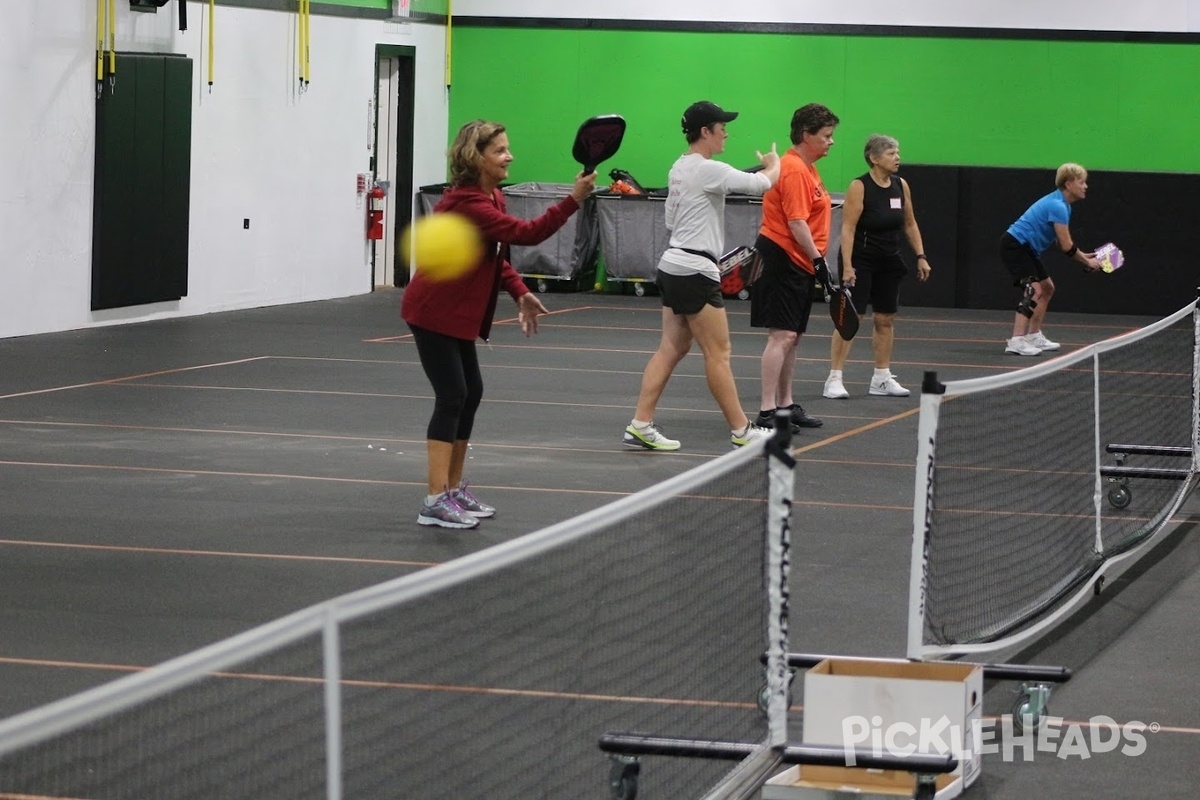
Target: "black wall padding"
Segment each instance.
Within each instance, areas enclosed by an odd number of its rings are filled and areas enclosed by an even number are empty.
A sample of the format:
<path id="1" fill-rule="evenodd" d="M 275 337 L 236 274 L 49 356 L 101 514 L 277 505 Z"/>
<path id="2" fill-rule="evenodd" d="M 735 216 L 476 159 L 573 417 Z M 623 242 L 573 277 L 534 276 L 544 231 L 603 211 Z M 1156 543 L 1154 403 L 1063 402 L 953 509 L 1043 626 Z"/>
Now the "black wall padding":
<path id="1" fill-rule="evenodd" d="M 1200 226 L 1192 219 L 1198 176 L 1186 174 L 1090 171 L 1088 197 L 1073 206 L 1071 228 L 1077 245 L 1088 250 L 1114 240 L 1126 254 L 1126 266 L 1114 274 L 1085 274 L 1079 265 L 1053 250 L 1042 256 L 1057 287 L 1050 311 L 1166 316 L 1194 299 L 1200 278 Z M 1015 309 L 1017 294 L 997 255 L 999 237 L 1034 201 L 1054 188 L 1054 169 L 1037 169 L 904 165 L 901 175 L 909 182 L 925 248 L 935 272 L 924 286 L 911 277 L 900 287 L 903 305 L 987 309 Z"/>
<path id="2" fill-rule="evenodd" d="M 107 82 L 97 101 L 91 302 L 92 311 L 180 299 L 187 294 L 191 136 L 192 60 L 171 54 L 118 54 L 116 81 L 111 91 Z"/>

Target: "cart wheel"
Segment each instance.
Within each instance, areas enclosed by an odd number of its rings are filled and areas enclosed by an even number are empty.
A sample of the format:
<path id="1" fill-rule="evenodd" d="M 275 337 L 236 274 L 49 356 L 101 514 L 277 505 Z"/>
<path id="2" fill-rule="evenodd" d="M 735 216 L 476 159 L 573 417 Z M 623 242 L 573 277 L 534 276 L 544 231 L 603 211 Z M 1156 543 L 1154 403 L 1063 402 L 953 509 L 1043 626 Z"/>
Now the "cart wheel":
<path id="1" fill-rule="evenodd" d="M 609 785 L 611 796 L 616 800 L 635 800 L 637 793 L 638 776 L 640 772 L 640 761 L 635 757 L 631 757 L 615 755 L 610 757 L 613 761 L 609 777 Z"/>
<path id="2" fill-rule="evenodd" d="M 1093 590 L 1094 596 L 1099 596 L 1101 593 L 1105 583 L 1105 575 L 1100 575 L 1096 580 L 1093 586 Z"/>
<path id="3" fill-rule="evenodd" d="M 743 288 L 737 292 L 737 299 L 746 300 L 750 298 L 750 293 L 748 289 Z"/>
<path id="4" fill-rule="evenodd" d="M 1126 486 L 1119 486 L 1112 489 L 1108 492 L 1108 499 L 1111 505 L 1115 508 L 1121 509 L 1125 508 L 1131 503 L 1132 497 L 1131 491 Z"/>
<path id="5" fill-rule="evenodd" d="M 913 797 L 916 800 L 932 800 L 936 797 L 937 791 L 936 780 L 935 776 L 922 774 L 917 776 L 917 781 Z"/>
<path id="6" fill-rule="evenodd" d="M 634 293 L 637 297 L 641 297 L 645 296 L 646 292 L 645 287 L 643 283 L 634 283 Z"/>
<path id="7" fill-rule="evenodd" d="M 768 686 L 764 683 L 760 688 L 757 698 L 756 704 L 761 714 L 766 717 L 768 713 L 768 708 L 770 697 L 770 691 Z M 786 703 L 789 710 L 793 704 L 792 684 L 794 680 L 796 672 L 794 669 L 789 669 L 787 673 L 787 682 Z"/>
<path id="8" fill-rule="evenodd" d="M 543 279 L 537 279 L 536 286 L 537 292 L 541 293 L 545 293 L 548 291 L 549 285 L 547 281 Z"/>
<path id="9" fill-rule="evenodd" d="M 1027 725 L 1030 731 L 1036 732 L 1040 726 L 1048 710 L 1048 706 L 1036 707 L 1029 693 L 1023 692 L 1017 697 L 1012 710 L 1012 723 L 1014 735 L 1021 736 Z"/>

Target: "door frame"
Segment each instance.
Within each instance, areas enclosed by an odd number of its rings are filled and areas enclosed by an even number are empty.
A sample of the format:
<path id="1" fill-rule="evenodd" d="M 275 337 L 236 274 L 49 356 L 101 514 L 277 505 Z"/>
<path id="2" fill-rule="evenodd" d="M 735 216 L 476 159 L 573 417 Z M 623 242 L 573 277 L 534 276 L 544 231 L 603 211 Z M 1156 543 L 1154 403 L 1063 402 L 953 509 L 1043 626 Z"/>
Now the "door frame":
<path id="1" fill-rule="evenodd" d="M 409 275 L 399 256 L 398 238 L 412 218 L 414 201 L 413 170 L 414 150 L 413 131 L 415 112 L 415 46 L 376 43 L 375 60 L 374 135 L 369 167 L 374 179 L 390 182 L 384 214 L 384 240 L 372 242 L 370 265 L 371 288 L 407 285 Z"/>

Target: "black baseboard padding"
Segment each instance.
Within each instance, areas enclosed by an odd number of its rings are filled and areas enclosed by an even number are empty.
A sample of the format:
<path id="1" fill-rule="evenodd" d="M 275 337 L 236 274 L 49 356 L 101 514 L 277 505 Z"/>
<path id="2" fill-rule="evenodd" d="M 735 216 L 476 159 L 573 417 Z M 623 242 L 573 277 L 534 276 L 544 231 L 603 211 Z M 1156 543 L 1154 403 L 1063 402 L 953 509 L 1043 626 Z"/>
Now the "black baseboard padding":
<path id="1" fill-rule="evenodd" d="M 1111 240 L 1123 249 L 1126 266 L 1113 274 L 1085 273 L 1078 264 L 1053 250 L 1043 258 L 1056 286 L 1051 311 L 1166 316 L 1194 299 L 1200 275 L 1196 254 L 1200 253 L 1200 228 L 1190 214 L 1200 176 L 1190 174 L 1090 171 L 1088 197 L 1072 206 L 1071 230 L 1079 247 L 1091 249 Z M 1039 169 L 918 165 L 904 165 L 901 174 L 909 182 L 926 252 L 935 271 L 924 285 L 910 278 L 900 288 L 904 306 L 1015 310 L 1018 294 L 998 257 L 999 237 L 1035 200 L 1054 189 L 1054 168 Z"/>

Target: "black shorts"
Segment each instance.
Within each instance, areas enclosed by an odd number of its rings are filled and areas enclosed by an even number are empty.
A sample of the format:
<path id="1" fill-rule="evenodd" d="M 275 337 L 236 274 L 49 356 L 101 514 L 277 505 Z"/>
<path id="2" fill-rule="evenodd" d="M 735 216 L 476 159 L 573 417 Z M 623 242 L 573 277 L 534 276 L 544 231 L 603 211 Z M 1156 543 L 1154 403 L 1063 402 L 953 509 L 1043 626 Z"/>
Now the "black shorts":
<path id="1" fill-rule="evenodd" d="M 755 245 L 763 260 L 762 274 L 750 288 L 751 304 L 750 323 L 752 327 L 794 331 L 800 335 L 806 332 L 811 312 L 815 282 L 815 277 L 793 262 L 784 250 L 771 240 L 761 235 L 757 239 Z"/>
<path id="2" fill-rule="evenodd" d="M 687 315 L 699 313 L 707 305 L 724 309 L 723 298 L 720 291 L 720 284 L 699 273 L 685 276 L 672 275 L 659 270 L 656 274 L 656 281 L 661 297 L 663 306 L 669 308 L 677 315 Z"/>
<path id="3" fill-rule="evenodd" d="M 856 250 L 853 256 L 855 272 L 855 284 L 851 290 L 851 298 L 857 310 L 862 313 L 869 304 L 876 313 L 895 314 L 898 310 L 899 285 L 908 272 L 908 267 L 899 253 L 887 255 L 860 253 Z M 838 268 L 840 277 L 842 266 L 841 251 L 838 253 Z"/>
<path id="4" fill-rule="evenodd" d="M 1006 231 L 1001 238 L 999 245 L 1000 258 L 1012 278 L 1014 286 L 1021 286 L 1024 280 L 1031 278 L 1037 281 L 1045 280 L 1050 277 L 1039 255 L 1032 250 L 1028 245 L 1022 243 Z"/>

